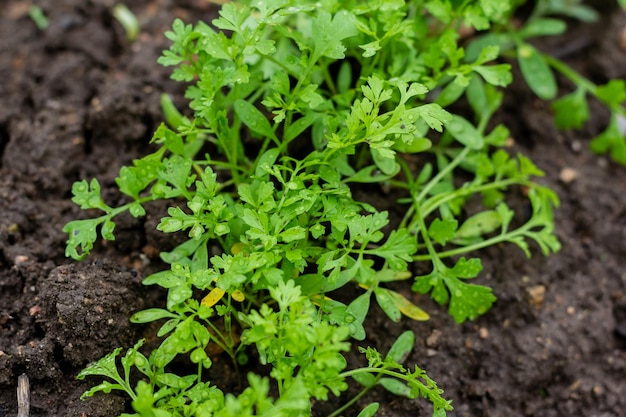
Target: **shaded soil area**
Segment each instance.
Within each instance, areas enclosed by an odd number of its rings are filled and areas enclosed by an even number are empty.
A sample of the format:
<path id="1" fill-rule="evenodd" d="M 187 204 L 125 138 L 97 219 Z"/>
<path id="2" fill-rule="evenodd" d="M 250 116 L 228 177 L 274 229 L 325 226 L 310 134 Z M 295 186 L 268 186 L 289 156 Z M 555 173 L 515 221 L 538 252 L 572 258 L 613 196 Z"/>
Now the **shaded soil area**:
<path id="1" fill-rule="evenodd" d="M 84 366 L 120 346 L 128 347 L 151 330 L 128 323 L 129 314 L 146 307 L 164 305 L 161 292 L 141 286 L 143 276 L 164 267 L 158 261 L 158 249 L 169 249 L 172 244 L 154 231 L 167 207 L 154 203 L 145 219 L 122 218 L 117 224 L 116 241 L 100 244 L 86 262 L 77 263 L 64 258 L 64 223 L 84 215 L 70 200 L 72 183 L 78 179 L 98 177 L 109 205 L 118 203 L 114 180 L 121 166 L 149 152 L 149 139 L 162 118 L 158 95 L 167 91 L 183 109 L 183 86 L 169 81 L 169 70 L 156 65 L 157 56 L 168 45 L 163 33 L 177 16 L 188 22 L 212 19 L 216 7 L 203 0 L 143 0 L 131 2 L 142 29 L 137 42 L 129 43 L 110 12 L 113 1 L 45 0 L 37 2 L 47 14 L 50 26 L 41 32 L 28 16 L 29 2 L 5 0 L 0 3 L 0 417 L 17 415 L 16 389 L 18 376 L 25 372 L 31 383 L 31 416 L 116 416 L 128 409 L 124 398 L 102 394 L 86 401 L 78 400 L 82 392 L 99 381 L 76 381 L 75 376 Z M 406 361 L 422 366 L 454 402 L 456 416 L 626 417 L 626 169 L 588 151 L 588 141 L 607 124 L 607 115 L 598 105 L 592 104 L 593 120 L 580 132 L 558 132 L 553 126 L 548 104 L 536 100 L 520 82 L 511 87 L 505 107 L 497 117 L 512 130 L 515 142 L 510 151 L 527 154 L 547 175 L 542 181 L 556 191 L 563 202 L 557 213 L 557 233 L 564 247 L 558 255 L 543 258 L 535 248 L 532 260 L 512 246 L 493 247 L 481 253 L 485 268 L 479 280 L 493 288 L 498 300 L 492 310 L 472 323 L 456 325 L 446 311 L 425 297 L 412 296 L 407 288 L 397 287 L 431 313 L 431 321 L 390 323 L 381 311 L 373 309 L 368 318 L 368 338 L 365 342 L 385 351 L 400 332 L 411 328 L 417 335 L 416 348 Z M 565 59 L 595 82 L 604 83 L 609 78 L 626 78 L 625 28 L 626 12 L 606 9 L 600 22 L 572 32 L 557 42 L 538 46 L 566 53 Z M 381 402 L 380 416 L 430 415 L 427 402 L 402 400 L 375 388 L 358 406 L 374 401 Z M 217 361 L 214 377 L 224 387 L 234 383 Z M 569 169 L 574 179 L 561 176 Z M 346 415 L 357 415 L 359 406 Z"/>

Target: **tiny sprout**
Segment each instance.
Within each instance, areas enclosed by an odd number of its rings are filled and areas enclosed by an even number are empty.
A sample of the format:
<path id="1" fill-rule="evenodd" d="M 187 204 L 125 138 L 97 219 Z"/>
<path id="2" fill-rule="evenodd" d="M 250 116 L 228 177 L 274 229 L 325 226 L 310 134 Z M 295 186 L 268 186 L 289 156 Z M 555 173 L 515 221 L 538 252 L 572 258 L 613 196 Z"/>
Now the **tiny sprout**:
<path id="1" fill-rule="evenodd" d="M 137 37 L 139 33 L 139 24 L 137 19 L 135 15 L 130 11 L 126 5 L 119 3 L 113 7 L 113 15 L 116 20 L 121 24 L 124 29 L 126 33 L 126 37 L 128 41 L 133 42 Z"/>
<path id="2" fill-rule="evenodd" d="M 49 22 L 40 6 L 33 5 L 29 7 L 28 13 L 30 17 L 33 21 L 39 30 L 45 30 L 48 26 Z"/>

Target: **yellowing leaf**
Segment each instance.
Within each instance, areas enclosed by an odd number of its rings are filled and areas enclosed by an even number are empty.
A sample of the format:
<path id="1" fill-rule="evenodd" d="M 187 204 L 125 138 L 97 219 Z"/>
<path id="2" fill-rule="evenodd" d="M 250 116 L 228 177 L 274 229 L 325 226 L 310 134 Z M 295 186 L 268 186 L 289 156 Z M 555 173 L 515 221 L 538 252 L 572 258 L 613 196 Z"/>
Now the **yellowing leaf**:
<path id="1" fill-rule="evenodd" d="M 234 300 L 240 302 L 244 301 L 245 299 L 245 295 L 242 291 L 238 290 L 234 290 L 231 295 Z"/>
<path id="2" fill-rule="evenodd" d="M 425 321 L 430 318 L 428 314 L 420 308 L 418 307 L 402 295 L 394 291 L 387 290 L 388 293 L 394 301 L 401 313 L 410 318 L 417 321 Z"/>
<path id="3" fill-rule="evenodd" d="M 209 292 L 209 294 L 202 299 L 201 304 L 210 307 L 214 306 L 223 296 L 225 292 L 225 291 L 220 288 L 217 287 L 215 288 Z"/>

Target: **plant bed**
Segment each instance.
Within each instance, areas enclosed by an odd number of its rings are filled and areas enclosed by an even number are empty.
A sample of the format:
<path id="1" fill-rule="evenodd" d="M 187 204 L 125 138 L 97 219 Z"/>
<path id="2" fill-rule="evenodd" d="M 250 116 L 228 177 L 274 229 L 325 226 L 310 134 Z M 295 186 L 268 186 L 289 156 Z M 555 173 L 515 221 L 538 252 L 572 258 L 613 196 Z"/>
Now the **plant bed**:
<path id="1" fill-rule="evenodd" d="M 130 347 L 142 336 L 155 348 L 154 328 L 128 324 L 129 313 L 150 307 L 164 307 L 164 292 L 140 285 L 142 278 L 168 267 L 158 260 L 158 251 L 171 250 L 179 243 L 154 231 L 167 206 L 151 203 L 146 218 L 116 218 L 115 241 L 97 244 L 88 261 L 81 264 L 65 259 L 63 225 L 81 215 L 70 201 L 71 183 L 83 178 L 99 178 L 105 200 L 114 207 L 123 203 L 113 181 L 121 167 L 157 149 L 147 144 L 161 121 L 160 92 L 168 91 L 183 108 L 183 87 L 168 80 L 170 71 L 155 65 L 158 55 L 169 45 L 162 35 L 174 19 L 211 21 L 217 10 L 202 1 L 183 6 L 167 3 L 140 2 L 132 7 L 143 28 L 137 40 L 129 45 L 107 6 L 69 2 L 42 3 L 50 24 L 41 32 L 28 17 L 28 8 L 16 1 L 2 6 L 2 73 L 10 82 L 2 85 L 0 120 L 1 188 L 3 215 L 0 224 L 0 385 L 0 407 L 10 416 L 17 411 L 15 392 L 18 375 L 27 374 L 31 384 L 31 415 L 117 415 L 125 410 L 123 397 L 99 394 L 84 402 L 77 398 L 97 381 L 75 381 L 78 371 L 119 346 Z M 405 362 L 423 367 L 454 403 L 456 415 L 623 415 L 626 301 L 624 276 L 625 170 L 605 157 L 592 154 L 586 144 L 608 124 L 606 109 L 592 101 L 592 119 L 581 132 L 555 130 L 548 104 L 536 98 L 517 74 L 496 120 L 505 122 L 514 140 L 506 151 L 524 154 L 547 174 L 539 181 L 557 192 L 562 202 L 556 216 L 556 233 L 563 247 L 558 255 L 544 258 L 533 245 L 531 261 L 515 246 L 505 243 L 481 251 L 483 269 L 477 281 L 492 288 L 498 300 L 487 313 L 460 325 L 429 297 L 413 295 L 405 281 L 390 285 L 431 315 L 424 323 L 402 318 L 396 325 L 373 303 L 365 323 L 366 339 L 352 344 L 387 351 L 395 339 L 407 329 L 416 335 L 415 347 Z M 604 10 L 601 23 L 591 26 L 592 37 L 584 31 L 585 47 L 566 56 L 568 62 L 600 85 L 610 78 L 623 78 L 624 51 L 618 46 L 625 19 L 622 10 Z M 380 415 L 428 414 L 428 403 L 397 398 L 377 386 L 345 415 L 357 415 L 360 407 L 375 400 L 381 404 Z M 214 352 L 210 380 L 225 391 L 241 389 L 226 356 Z M 363 186 L 358 198 L 386 208 L 395 196 Z M 354 386 L 343 396 L 318 410 L 324 416 L 356 393 Z M 528 202 L 523 194 L 513 190 L 511 207 L 523 211 Z M 576 44 L 581 33 L 574 31 L 559 38 L 563 44 Z M 346 356 L 350 364 L 363 365 L 363 357 L 354 349 Z M 263 374 L 268 370 L 249 363 L 243 370 Z M 428 264 L 413 272 L 428 274 Z M 338 297 L 354 298 L 349 292 Z"/>

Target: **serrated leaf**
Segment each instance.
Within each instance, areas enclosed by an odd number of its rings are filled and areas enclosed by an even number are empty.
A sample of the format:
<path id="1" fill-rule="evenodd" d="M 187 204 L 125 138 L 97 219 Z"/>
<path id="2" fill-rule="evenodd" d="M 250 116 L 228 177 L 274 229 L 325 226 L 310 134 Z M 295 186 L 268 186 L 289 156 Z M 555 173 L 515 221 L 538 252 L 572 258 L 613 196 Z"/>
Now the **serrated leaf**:
<path id="1" fill-rule="evenodd" d="M 454 267 L 450 270 L 455 277 L 466 279 L 476 277 L 482 270 L 482 264 L 480 258 L 472 258 L 468 260 L 462 256 L 457 262 Z"/>
<path id="2" fill-rule="evenodd" d="M 287 243 L 292 242 L 298 240 L 302 240 L 306 238 L 307 234 L 307 230 L 300 226 L 295 226 L 281 232 L 279 235 L 283 242 Z"/>
<path id="3" fill-rule="evenodd" d="M 586 97 L 586 91 L 582 88 L 578 88 L 577 90 L 556 100 L 551 104 L 551 108 L 554 112 L 554 120 L 557 127 L 561 129 L 580 129 L 589 118 L 589 112 Z"/>
<path id="4" fill-rule="evenodd" d="M 607 84 L 600 86 L 596 87 L 595 93 L 599 100 L 606 104 L 609 108 L 614 109 L 619 108 L 620 105 L 626 101 L 626 81 L 614 79 L 615 80 L 610 80 Z"/>
<path id="5" fill-rule="evenodd" d="M 355 16 L 344 9 L 333 16 L 324 10 L 320 10 L 317 17 L 312 20 L 312 35 L 314 43 L 313 62 L 317 61 L 322 55 L 334 59 L 344 59 L 346 48 L 341 41 L 349 37 L 356 36 L 358 33 Z"/>
<path id="6" fill-rule="evenodd" d="M 486 210 L 470 217 L 456 230 L 455 238 L 461 238 L 459 239 L 483 236 L 483 235 L 488 234 L 498 229 L 501 225 L 501 216 L 494 210 Z"/>
<path id="7" fill-rule="evenodd" d="M 93 248 L 93 244 L 97 239 L 97 227 L 102 220 L 103 219 L 85 219 L 83 220 L 77 220 L 69 222 L 64 226 L 63 231 L 68 234 L 68 238 L 65 252 L 66 256 L 70 257 L 77 260 L 82 260 L 88 255 Z M 78 251 L 80 248 L 80 254 Z"/>
<path id="8" fill-rule="evenodd" d="M 619 116 L 614 115 L 607 129 L 599 135 L 592 139 L 590 146 L 593 153 L 603 154 L 608 152 L 613 160 L 623 165 L 626 165 L 626 137 L 620 130 L 617 117 Z"/>
<path id="9" fill-rule="evenodd" d="M 386 242 L 381 246 L 375 250 L 369 251 L 367 252 L 386 259 L 392 269 L 400 271 L 406 270 L 407 263 L 412 261 L 412 255 L 416 252 L 417 248 L 415 237 L 410 234 L 407 229 L 396 229 L 391 232 Z"/>
<path id="10" fill-rule="evenodd" d="M 89 364 L 86 368 L 80 371 L 77 376 L 77 379 L 81 380 L 90 375 L 105 376 L 116 380 L 120 378 L 116 363 L 116 359 L 123 348 L 119 347 L 94 363 Z"/>
<path id="11" fill-rule="evenodd" d="M 452 115 L 442 108 L 442 107 L 435 103 L 428 103 L 406 112 L 410 115 L 414 113 L 421 118 L 427 123 L 429 127 L 439 132 L 441 132 L 444 124 L 450 122 L 452 118 Z"/>
<path id="12" fill-rule="evenodd" d="M 455 219 L 446 219 L 442 220 L 437 217 L 430 225 L 428 231 L 428 235 L 438 243 L 441 245 L 445 245 L 447 241 L 452 239 L 455 237 L 458 226 L 458 221 Z"/>
<path id="13" fill-rule="evenodd" d="M 451 296 L 449 308 L 449 312 L 457 323 L 462 323 L 467 320 L 473 320 L 479 315 L 483 314 L 490 309 L 493 303 L 496 299 L 492 292 L 491 288 L 479 285 L 467 284 L 459 280 L 451 279 L 446 281 Z"/>
<path id="14" fill-rule="evenodd" d="M 104 203 L 101 197 L 101 188 L 98 180 L 94 178 L 89 184 L 86 180 L 75 182 L 72 186 L 72 193 L 73 195 L 72 200 L 75 204 L 79 205 L 81 209 L 89 209 L 96 208 L 105 211 L 110 211 L 109 207 Z"/>
<path id="15" fill-rule="evenodd" d="M 115 240 L 115 236 L 114 236 L 113 232 L 115 228 L 115 223 L 109 219 L 107 219 L 102 223 L 101 230 L 101 234 L 103 239 L 113 241 L 111 240 Z"/>
<path id="16" fill-rule="evenodd" d="M 505 87 L 511 83 L 513 78 L 510 69 L 511 69 L 510 65 L 506 64 L 499 64 L 497 65 L 482 66 L 477 66 L 473 67 L 473 70 L 482 76 L 489 84 L 497 86 Z"/>

